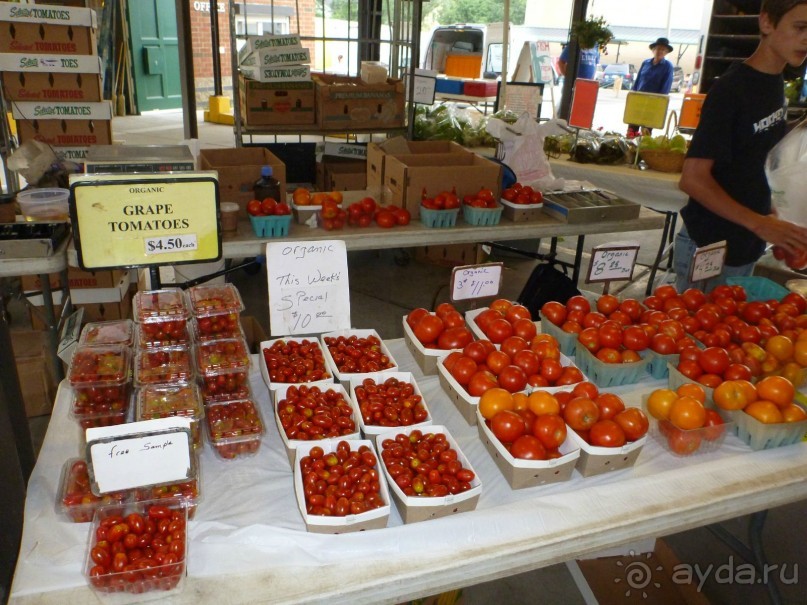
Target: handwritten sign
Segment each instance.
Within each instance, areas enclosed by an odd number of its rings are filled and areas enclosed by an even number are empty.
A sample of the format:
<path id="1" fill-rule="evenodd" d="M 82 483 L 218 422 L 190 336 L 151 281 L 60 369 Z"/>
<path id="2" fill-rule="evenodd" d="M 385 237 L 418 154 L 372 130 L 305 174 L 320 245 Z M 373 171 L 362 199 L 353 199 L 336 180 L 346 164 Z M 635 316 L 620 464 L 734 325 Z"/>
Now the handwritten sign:
<path id="1" fill-rule="evenodd" d="M 89 428 L 86 432 L 86 455 L 91 482 L 91 489 L 96 495 L 139 487 L 172 483 L 189 480 L 195 467 L 195 458 L 192 454 L 193 447 L 190 429 L 191 419 L 182 417 L 172 417 L 105 427 Z"/>
<path id="2" fill-rule="evenodd" d="M 586 283 L 617 281 L 631 281 L 639 249 L 638 244 L 608 244 L 593 248 L 590 261 Z"/>
<path id="3" fill-rule="evenodd" d="M 341 240 L 324 240 L 322 241 L 269 242 L 266 249 L 271 333 L 277 335 L 313 334 L 350 328 L 350 306 L 348 273 L 345 243 Z"/>
<path id="4" fill-rule="evenodd" d="M 579 78 L 575 80 L 568 124 L 574 127 L 588 129 L 592 127 L 594 114 L 599 90 L 599 84 L 596 80 L 581 79 Z"/>
<path id="5" fill-rule="evenodd" d="M 727 250 L 727 242 L 724 240 L 719 242 L 698 248 L 694 252 L 690 270 L 690 282 L 696 282 L 719 276 L 722 272 Z"/>
<path id="6" fill-rule="evenodd" d="M 627 94 L 623 118 L 625 124 L 634 124 L 649 128 L 664 128 L 669 101 L 669 96 L 660 94 L 631 91 Z"/>
<path id="7" fill-rule="evenodd" d="M 503 263 L 490 263 L 486 264 L 456 267 L 452 272 L 451 279 L 451 300 L 455 301 L 472 299 L 496 296 L 499 292 L 501 284 Z"/>
<path id="8" fill-rule="evenodd" d="M 436 85 L 436 80 L 437 72 L 433 70 L 415 69 L 414 88 L 410 97 L 413 102 L 418 104 L 433 105 L 435 101 Z M 406 75 L 405 80 L 408 92 L 410 77 Z"/>
<path id="9" fill-rule="evenodd" d="M 503 106 L 509 110 L 519 115 L 526 113 L 539 118 L 543 99 L 544 83 L 508 82 L 504 89 L 504 95 Z"/>

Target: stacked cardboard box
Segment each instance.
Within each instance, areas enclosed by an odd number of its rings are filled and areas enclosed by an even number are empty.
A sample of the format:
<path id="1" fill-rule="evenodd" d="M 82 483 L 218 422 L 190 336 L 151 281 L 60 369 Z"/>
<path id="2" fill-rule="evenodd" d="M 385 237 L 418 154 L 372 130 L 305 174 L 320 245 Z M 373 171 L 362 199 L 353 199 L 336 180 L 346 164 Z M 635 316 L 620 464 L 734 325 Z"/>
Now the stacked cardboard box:
<path id="1" fill-rule="evenodd" d="M 241 113 L 247 125 L 313 125 L 315 121 L 315 91 L 310 69 L 310 54 L 308 49 L 303 47 L 298 34 L 249 36 L 238 54 Z"/>
<path id="2" fill-rule="evenodd" d="M 367 170 L 366 166 L 367 146 L 360 144 L 338 143 L 327 142 L 318 148 L 316 171 L 316 188 L 321 191 L 359 191 L 367 188 Z"/>
<path id="3" fill-rule="evenodd" d="M 101 68 L 96 48 L 96 13 L 87 8 L 40 4 L 36 5 L 0 2 L 0 70 L 5 95 L 11 106 L 21 141 L 36 139 L 51 145 L 57 154 L 75 161 L 83 160 L 90 145 L 111 143 L 111 105 L 102 99 Z"/>

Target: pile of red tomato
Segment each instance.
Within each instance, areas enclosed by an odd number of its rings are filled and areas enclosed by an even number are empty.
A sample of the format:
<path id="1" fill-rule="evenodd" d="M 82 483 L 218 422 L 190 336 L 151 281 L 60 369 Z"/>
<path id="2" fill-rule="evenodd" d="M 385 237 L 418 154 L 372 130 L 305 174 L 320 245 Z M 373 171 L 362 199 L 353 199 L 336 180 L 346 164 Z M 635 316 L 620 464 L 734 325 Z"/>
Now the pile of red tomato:
<path id="1" fill-rule="evenodd" d="M 530 311 L 524 306 L 505 299 L 497 299 L 491 303 L 490 307 L 484 310 L 473 319 L 475 323 L 486 337 L 495 344 L 500 344 L 509 337 L 515 335 L 529 341 L 537 332 L 537 328 L 531 317 Z"/>
<path id="2" fill-rule="evenodd" d="M 454 188 L 450 191 L 442 191 L 432 198 L 427 196 L 427 192 L 424 188 L 421 200 L 421 207 L 431 210 L 447 210 L 458 209 L 460 206 L 460 200 L 456 193 L 456 188 Z"/>
<path id="3" fill-rule="evenodd" d="M 461 349 L 474 340 L 473 335 L 466 326 L 464 316 L 450 303 L 445 302 L 438 305 L 434 313 L 430 313 L 426 308 L 414 308 L 406 317 L 406 322 L 416 338 L 424 347 L 446 350 Z"/>
<path id="4" fill-rule="evenodd" d="M 272 198 L 268 197 L 261 201 L 254 199 L 247 203 L 247 213 L 253 216 L 279 216 L 291 214 L 291 208 L 286 202 L 279 202 Z"/>
<path id="5" fill-rule="evenodd" d="M 464 205 L 476 208 L 481 208 L 494 209 L 499 207 L 499 205 L 492 190 L 483 187 L 475 194 L 464 195 L 462 201 Z"/>
<path id="6" fill-rule="evenodd" d="M 507 201 L 515 204 L 524 205 L 534 205 L 543 203 L 543 194 L 539 191 L 534 189 L 530 186 L 526 186 L 517 182 L 502 192 L 502 198 Z"/>

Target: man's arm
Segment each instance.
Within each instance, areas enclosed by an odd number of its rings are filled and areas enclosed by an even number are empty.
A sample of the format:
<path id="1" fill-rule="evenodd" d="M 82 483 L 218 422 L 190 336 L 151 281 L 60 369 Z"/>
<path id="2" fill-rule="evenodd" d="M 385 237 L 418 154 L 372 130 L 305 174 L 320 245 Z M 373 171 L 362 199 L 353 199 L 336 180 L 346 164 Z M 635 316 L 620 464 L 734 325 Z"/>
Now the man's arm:
<path id="1" fill-rule="evenodd" d="M 706 208 L 715 214 L 747 229 L 763 240 L 780 246 L 790 253 L 795 254 L 807 247 L 807 229 L 779 219 L 772 215 L 760 215 L 734 200 L 717 182 L 712 175 L 713 159 L 687 158 L 684 163 L 681 177 L 679 181 L 679 188 Z"/>
<path id="2" fill-rule="evenodd" d="M 567 62 L 565 60 L 559 59 L 558 58 L 557 65 L 557 69 L 558 73 L 562 76 L 566 75 Z"/>
<path id="3" fill-rule="evenodd" d="M 672 63 L 666 60 L 667 66 L 667 75 L 663 83 L 659 93 L 664 94 L 669 94 L 672 84 L 674 71 Z"/>

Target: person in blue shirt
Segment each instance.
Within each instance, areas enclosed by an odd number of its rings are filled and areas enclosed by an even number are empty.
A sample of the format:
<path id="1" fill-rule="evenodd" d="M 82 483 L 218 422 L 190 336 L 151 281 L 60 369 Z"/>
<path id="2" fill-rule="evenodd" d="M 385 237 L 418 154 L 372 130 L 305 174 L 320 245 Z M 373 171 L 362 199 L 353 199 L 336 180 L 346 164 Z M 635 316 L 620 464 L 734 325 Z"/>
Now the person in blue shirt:
<path id="1" fill-rule="evenodd" d="M 598 46 L 586 49 L 581 49 L 577 74 L 577 78 L 590 79 L 594 79 L 600 56 Z M 569 56 L 569 45 L 567 44 L 563 49 L 557 63 L 557 67 L 560 75 L 565 77 Z"/>
<path id="2" fill-rule="evenodd" d="M 653 52 L 653 56 L 642 63 L 633 86 L 634 91 L 662 94 L 669 94 L 672 85 L 674 68 L 671 62 L 665 59 L 666 55 L 673 51 L 673 47 L 669 43 L 667 38 L 661 37 L 648 46 Z M 640 134 L 640 126 L 631 124 L 628 128 L 627 136 L 631 138 Z M 645 134 L 649 134 L 649 129 L 645 129 Z"/>

